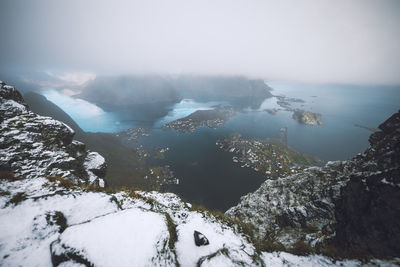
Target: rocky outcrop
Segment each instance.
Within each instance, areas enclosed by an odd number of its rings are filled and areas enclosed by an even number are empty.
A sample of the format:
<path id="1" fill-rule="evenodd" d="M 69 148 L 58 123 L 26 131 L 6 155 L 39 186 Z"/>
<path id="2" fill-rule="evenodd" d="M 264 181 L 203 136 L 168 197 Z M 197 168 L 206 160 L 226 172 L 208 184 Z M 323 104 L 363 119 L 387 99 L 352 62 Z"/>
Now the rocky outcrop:
<path id="1" fill-rule="evenodd" d="M 364 152 L 347 161 L 328 162 L 323 168 L 315 167 L 309 168 L 298 174 L 279 179 L 275 181 L 268 180 L 255 192 L 242 197 L 238 205 L 228 210 L 226 214 L 244 221 L 254 226 L 257 230 L 258 239 L 271 248 L 284 247 L 288 249 L 297 249 L 300 245 L 311 250 L 325 252 L 333 246 L 340 253 L 350 253 L 364 255 L 372 255 L 382 257 L 400 255 L 400 248 L 398 244 L 400 229 L 398 220 L 400 213 L 400 111 L 379 126 L 380 131 L 371 135 L 370 139 L 371 147 Z"/>
<path id="2" fill-rule="evenodd" d="M 73 140 L 74 132 L 70 127 L 63 123 L 48 117 L 40 116 L 30 111 L 19 92 L 13 87 L 0 82 L 0 165 L 3 170 L 13 172 L 14 176 L 24 178 L 32 178 L 48 176 L 57 176 L 69 179 L 77 184 L 95 184 L 100 186 L 104 186 L 104 182 L 103 178 L 105 174 L 106 164 L 103 158 L 98 153 L 88 151 L 83 143 Z"/>
<path id="3" fill-rule="evenodd" d="M 194 231 L 194 239 L 196 246 L 204 246 L 209 245 L 209 241 L 206 236 L 201 233 L 197 231 Z"/>
<path id="4" fill-rule="evenodd" d="M 349 181 L 341 190 L 339 199 L 335 202 L 336 234 L 335 240 L 336 244 L 343 246 L 348 250 L 365 251 L 370 254 L 381 256 L 400 256 L 400 224 L 399 220 L 400 216 L 400 113 L 396 113 L 385 122 L 379 126 L 380 131 L 373 133 L 369 139 L 371 146 L 360 158 L 360 161 L 364 163 L 374 163 L 374 171 L 364 173 L 352 176 Z"/>

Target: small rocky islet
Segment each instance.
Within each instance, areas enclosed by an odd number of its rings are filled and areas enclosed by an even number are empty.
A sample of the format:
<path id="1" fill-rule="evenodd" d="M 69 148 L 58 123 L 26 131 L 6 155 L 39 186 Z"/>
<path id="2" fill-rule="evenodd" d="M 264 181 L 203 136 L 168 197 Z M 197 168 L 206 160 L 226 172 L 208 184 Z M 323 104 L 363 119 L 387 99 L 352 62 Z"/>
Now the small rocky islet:
<path id="1" fill-rule="evenodd" d="M 311 125 L 323 125 L 322 119 L 322 115 L 318 113 L 316 113 L 298 108 L 293 108 L 290 103 L 305 103 L 305 101 L 301 99 L 296 98 L 292 98 L 284 96 L 275 96 L 277 99 L 277 103 L 282 109 L 278 108 L 266 109 L 263 110 L 265 111 L 272 115 L 275 115 L 278 111 L 283 110 L 290 112 L 292 112 L 292 118 L 302 124 Z"/>

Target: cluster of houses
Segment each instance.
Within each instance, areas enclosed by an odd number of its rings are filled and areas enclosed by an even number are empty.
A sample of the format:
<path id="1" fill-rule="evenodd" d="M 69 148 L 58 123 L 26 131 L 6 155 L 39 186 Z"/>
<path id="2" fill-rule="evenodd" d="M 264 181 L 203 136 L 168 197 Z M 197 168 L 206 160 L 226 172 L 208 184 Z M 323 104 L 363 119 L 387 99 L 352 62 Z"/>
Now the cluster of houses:
<path id="1" fill-rule="evenodd" d="M 268 179 L 274 179 L 285 176 L 289 174 L 296 173 L 305 167 L 297 163 L 290 155 L 289 149 L 284 144 L 276 144 L 264 141 L 243 139 L 238 133 L 229 137 L 217 141 L 216 145 L 224 150 L 235 154 L 232 159 L 234 163 L 241 163 L 241 167 L 249 167 L 259 172 L 263 172 Z"/>

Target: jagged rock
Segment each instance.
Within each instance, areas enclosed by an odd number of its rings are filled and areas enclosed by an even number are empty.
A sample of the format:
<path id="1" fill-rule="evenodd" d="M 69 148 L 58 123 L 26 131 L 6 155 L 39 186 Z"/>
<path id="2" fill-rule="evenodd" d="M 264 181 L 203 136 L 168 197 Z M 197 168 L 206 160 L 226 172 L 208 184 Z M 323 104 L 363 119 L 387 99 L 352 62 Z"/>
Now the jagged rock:
<path id="1" fill-rule="evenodd" d="M 370 172 L 365 172 L 358 176 L 352 177 L 346 185 L 341 190 L 340 198 L 335 202 L 335 215 L 337 222 L 335 227 L 336 233 L 335 242 L 340 245 L 344 246 L 347 250 L 361 250 L 373 255 L 382 256 L 400 256 L 400 224 L 398 220 L 400 217 L 400 111 L 391 117 L 379 126 L 382 131 L 374 133 L 370 138 L 371 146 L 361 158 L 363 162 L 374 163 L 375 169 Z"/>
<path id="2" fill-rule="evenodd" d="M 8 166 L 8 170 L 12 171 L 15 176 L 22 178 L 31 178 L 47 176 L 58 176 L 66 178 L 78 184 L 96 184 L 104 187 L 103 178 L 105 174 L 106 166 L 104 159 L 99 154 L 92 152 L 86 150 L 84 144 L 73 140 L 74 132 L 70 127 L 63 123 L 48 117 L 40 116 L 30 111 L 27 105 L 24 101 L 21 95 L 14 87 L 5 85 L 2 81 L 0 91 L 0 166 Z"/>
<path id="3" fill-rule="evenodd" d="M 195 230 L 193 236 L 194 234 L 194 238 L 196 246 L 204 246 L 209 245 L 209 241 L 206 237 L 206 236 L 199 232 Z"/>
<path id="4" fill-rule="evenodd" d="M 300 242 L 305 242 L 314 249 L 324 252 L 328 245 L 333 244 L 345 253 L 350 250 L 366 255 L 374 255 L 379 257 L 400 256 L 400 245 L 398 244 L 400 229 L 398 218 L 400 218 L 400 111 L 379 126 L 380 131 L 371 135 L 370 140 L 371 146 L 364 153 L 346 161 L 329 162 L 323 167 L 315 167 L 309 168 L 298 174 L 282 178 L 275 181 L 268 180 L 262 184 L 258 190 L 243 197 L 238 205 L 228 210 L 226 214 L 252 224 L 257 230 L 257 236 L 260 241 L 270 242 L 277 242 L 290 249 Z"/>
<path id="5" fill-rule="evenodd" d="M 106 172 L 106 163 L 104 159 L 99 153 L 95 152 L 90 152 L 85 159 L 84 165 L 87 170 L 88 170 L 95 174 L 94 175 L 102 178 L 105 176 Z M 96 177 L 92 177 L 95 179 L 96 179 Z"/>
<path id="6" fill-rule="evenodd" d="M 4 82 L 0 81 L 0 85 L 2 90 L 0 92 L 0 97 L 6 99 L 12 100 L 27 107 L 26 103 L 25 103 L 21 94 L 18 90 L 15 89 L 15 87 L 8 85 L 7 86 Z"/>
<path id="7" fill-rule="evenodd" d="M 400 191 L 398 186 L 400 183 L 400 170 L 393 170 L 376 175 L 366 176 L 363 180 L 357 177 L 353 178 L 342 188 L 340 197 L 335 204 L 335 215 L 337 222 L 335 227 L 336 233 L 335 241 L 337 245 L 343 246 L 347 250 L 361 250 L 366 252 L 371 255 L 382 256 L 400 256 L 400 225 L 399 220 L 400 216 Z"/>

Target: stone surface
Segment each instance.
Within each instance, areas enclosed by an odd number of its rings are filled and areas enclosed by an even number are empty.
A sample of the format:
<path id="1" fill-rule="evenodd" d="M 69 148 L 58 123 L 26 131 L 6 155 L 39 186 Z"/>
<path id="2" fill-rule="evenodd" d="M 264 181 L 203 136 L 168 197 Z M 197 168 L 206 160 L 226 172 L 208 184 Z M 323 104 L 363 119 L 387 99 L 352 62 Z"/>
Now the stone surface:
<path id="1" fill-rule="evenodd" d="M 204 246 L 209 245 L 209 241 L 204 234 L 201 233 L 195 230 L 193 236 L 194 234 L 194 239 L 196 246 Z"/>

